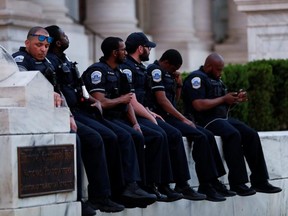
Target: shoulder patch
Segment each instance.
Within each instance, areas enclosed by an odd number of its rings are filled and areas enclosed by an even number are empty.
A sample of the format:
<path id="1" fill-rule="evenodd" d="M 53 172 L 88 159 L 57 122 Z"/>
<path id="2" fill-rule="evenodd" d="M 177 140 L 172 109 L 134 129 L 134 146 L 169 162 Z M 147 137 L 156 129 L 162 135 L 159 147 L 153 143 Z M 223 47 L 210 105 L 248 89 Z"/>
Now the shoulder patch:
<path id="1" fill-rule="evenodd" d="M 91 77 L 91 81 L 93 84 L 97 84 L 100 83 L 102 75 L 103 74 L 99 71 L 94 71 L 93 73 L 92 71 Z"/>
<path id="2" fill-rule="evenodd" d="M 154 82 L 160 82 L 161 80 L 161 70 L 159 69 L 154 69 L 151 74 L 152 74 L 152 78 Z"/>
<path id="3" fill-rule="evenodd" d="M 18 62 L 20 62 L 18 63 L 23 62 L 24 58 L 24 56 L 23 55 L 19 55 L 15 57 L 14 58 L 14 59 L 16 63 Z"/>
<path id="4" fill-rule="evenodd" d="M 127 76 L 127 78 L 129 83 L 133 82 L 132 81 L 132 71 L 129 69 L 125 69 L 121 71 Z"/>
<path id="5" fill-rule="evenodd" d="M 201 86 L 201 81 L 200 77 L 194 77 L 191 81 L 192 87 L 195 89 L 199 89 Z"/>

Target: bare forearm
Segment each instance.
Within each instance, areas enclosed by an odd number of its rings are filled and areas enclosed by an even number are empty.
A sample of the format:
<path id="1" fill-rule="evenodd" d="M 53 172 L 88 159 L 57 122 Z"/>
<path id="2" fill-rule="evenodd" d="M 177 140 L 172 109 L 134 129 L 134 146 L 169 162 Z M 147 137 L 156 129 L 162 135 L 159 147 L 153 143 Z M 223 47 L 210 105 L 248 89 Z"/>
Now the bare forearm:
<path id="1" fill-rule="evenodd" d="M 120 98 L 110 99 L 107 98 L 103 99 L 100 101 L 103 108 L 104 109 L 110 109 L 115 107 L 120 104 L 122 104 L 122 102 Z"/>
<path id="2" fill-rule="evenodd" d="M 103 93 L 95 92 L 97 93 L 92 93 L 92 95 L 95 99 L 100 101 L 103 109 L 110 109 L 115 107 L 120 104 L 126 104 L 130 103 L 130 101 L 132 97 L 132 93 L 125 94 L 113 99 L 108 98 L 107 99 Z"/>
<path id="3" fill-rule="evenodd" d="M 156 122 L 155 118 L 151 115 L 145 107 L 136 100 L 131 100 L 131 104 L 134 110 L 136 115 L 143 117 L 151 121 Z"/>
<path id="4" fill-rule="evenodd" d="M 177 87 L 175 97 L 176 102 L 178 102 L 181 96 L 181 92 L 182 88 L 181 87 Z"/>
<path id="5" fill-rule="evenodd" d="M 138 122 L 136 118 L 136 116 L 133 108 L 131 104 L 128 104 L 127 119 L 128 117 L 128 119 L 131 123 L 133 125 L 137 124 Z"/>
<path id="6" fill-rule="evenodd" d="M 158 103 L 165 111 L 166 112 L 178 119 L 180 120 L 184 120 L 185 118 L 171 103 L 167 98 L 162 99 L 158 98 Z"/>

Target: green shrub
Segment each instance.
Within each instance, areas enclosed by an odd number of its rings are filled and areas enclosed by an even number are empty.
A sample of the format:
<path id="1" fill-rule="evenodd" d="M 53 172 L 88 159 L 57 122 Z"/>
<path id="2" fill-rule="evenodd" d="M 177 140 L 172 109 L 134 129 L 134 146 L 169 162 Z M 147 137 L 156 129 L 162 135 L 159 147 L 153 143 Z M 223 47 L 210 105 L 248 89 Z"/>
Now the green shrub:
<path id="1" fill-rule="evenodd" d="M 274 124 L 273 119 L 273 107 L 270 103 L 272 95 L 274 90 L 273 85 L 273 79 L 272 68 L 270 64 L 264 61 L 255 61 L 242 65 L 237 64 L 233 65 L 227 65 L 224 69 L 223 76 L 222 78 L 227 87 L 229 92 L 233 91 L 237 91 L 240 89 L 246 90 L 248 95 L 248 102 L 237 104 L 231 111 L 230 115 L 244 122 L 257 130 L 270 130 L 272 125 Z"/>
<path id="2" fill-rule="evenodd" d="M 247 64 L 248 78 L 249 84 L 248 93 L 249 97 L 248 108 L 249 112 L 248 113 L 248 124 L 257 130 L 268 131 L 266 130 L 271 130 L 271 127 L 274 127 L 276 123 L 273 118 L 273 106 L 270 102 L 274 92 L 273 80 L 274 78 L 272 73 L 272 69 L 271 65 L 265 62 L 251 62 Z"/>
<path id="3" fill-rule="evenodd" d="M 225 67 L 223 72 L 222 79 L 225 84 L 229 93 L 234 91 L 237 92 L 241 89 L 247 91 L 248 87 L 249 89 L 249 84 L 247 76 L 248 76 L 247 70 L 247 66 L 245 65 L 236 64 L 234 65 L 230 64 Z M 248 122 L 248 112 L 249 114 L 248 107 L 248 103 L 240 103 L 235 106 L 231 107 L 230 113 L 229 114 L 234 117 L 240 119 L 245 122 Z"/>
<path id="4" fill-rule="evenodd" d="M 184 113 L 183 105 L 183 101 L 181 96 L 177 102 L 176 106 L 177 110 L 181 112 L 182 113 Z M 181 73 L 181 76 L 183 82 L 184 80 L 191 72 L 187 72 L 185 71 Z"/>
<path id="5" fill-rule="evenodd" d="M 268 60 L 267 62 L 272 66 L 272 70 L 274 78 L 274 93 L 271 99 L 271 104 L 273 104 L 274 110 L 273 114 L 275 121 L 277 124 L 275 127 L 270 129 L 279 130 L 287 130 L 288 126 L 288 111 L 287 113 L 288 107 L 288 61 L 286 60 L 280 59 L 278 60 Z"/>

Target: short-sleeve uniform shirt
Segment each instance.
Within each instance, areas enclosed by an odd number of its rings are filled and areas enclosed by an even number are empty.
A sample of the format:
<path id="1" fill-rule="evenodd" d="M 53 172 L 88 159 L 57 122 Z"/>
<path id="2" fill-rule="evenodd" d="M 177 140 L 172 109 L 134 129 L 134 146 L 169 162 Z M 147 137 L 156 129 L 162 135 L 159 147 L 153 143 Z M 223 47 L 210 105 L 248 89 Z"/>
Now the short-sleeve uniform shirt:
<path id="1" fill-rule="evenodd" d="M 57 91 L 56 87 L 55 78 L 55 69 L 51 63 L 47 58 L 45 58 L 41 61 L 37 60 L 34 58 L 27 52 L 25 47 L 21 47 L 20 46 L 19 51 L 15 52 L 12 56 L 17 64 L 20 71 L 40 71 L 46 78 L 54 87 L 54 90 Z"/>
<path id="2" fill-rule="evenodd" d="M 203 111 L 197 111 L 192 107 L 192 102 L 197 99 L 212 99 L 220 97 L 226 94 L 226 88 L 221 79 L 217 80 L 205 73 L 201 67 L 199 70 L 194 71 L 184 80 L 183 84 L 182 93 L 184 109 L 186 114 L 193 114 L 194 118 L 198 124 L 203 125 L 216 118 L 226 118 L 228 108 L 227 105 L 219 105 L 211 109 Z"/>
<path id="3" fill-rule="evenodd" d="M 152 102 L 150 105 L 153 111 L 154 111 L 161 115 L 166 115 L 167 113 L 161 107 L 157 102 L 155 95 L 156 91 L 164 91 L 167 98 L 175 107 L 176 84 L 176 82 L 172 75 L 168 72 L 162 69 L 159 64 L 158 61 L 153 62 L 155 63 L 149 65 L 147 69 L 148 76 L 152 77 L 151 78 L 151 88 L 152 94 L 151 98 Z"/>
<path id="4" fill-rule="evenodd" d="M 113 99 L 130 92 L 130 87 L 126 75 L 121 72 L 119 68 L 113 69 L 108 65 L 107 65 L 103 59 L 99 59 L 101 61 L 90 66 L 87 70 L 82 73 L 82 78 L 89 93 L 91 94 L 95 92 L 100 92 L 104 94 L 106 98 Z M 109 109 L 110 111 L 121 112 L 127 112 L 127 104 L 120 104 L 115 107 Z M 108 116 L 108 111 L 104 109 L 104 115 Z"/>
<path id="5" fill-rule="evenodd" d="M 146 93 L 149 93 L 150 89 L 150 82 L 148 77 L 147 74 L 146 66 L 144 64 L 136 62 L 131 56 L 127 56 L 127 57 L 126 61 L 122 64 L 120 66 L 121 69 L 124 74 L 126 74 L 129 83 L 131 87 L 131 92 L 135 93 L 138 102 L 145 106 L 148 106 L 147 103 Z"/>

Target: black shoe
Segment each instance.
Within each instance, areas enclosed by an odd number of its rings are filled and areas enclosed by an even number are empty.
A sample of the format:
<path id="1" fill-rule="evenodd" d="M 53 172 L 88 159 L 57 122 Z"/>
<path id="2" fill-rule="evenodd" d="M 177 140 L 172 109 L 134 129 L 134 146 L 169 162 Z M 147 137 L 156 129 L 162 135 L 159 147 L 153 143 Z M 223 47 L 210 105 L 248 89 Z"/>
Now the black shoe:
<path id="1" fill-rule="evenodd" d="M 236 192 L 232 191 L 227 189 L 226 187 L 221 181 L 217 180 L 213 182 L 212 185 L 215 190 L 220 194 L 225 197 L 231 197 L 236 195 Z"/>
<path id="2" fill-rule="evenodd" d="M 124 208 L 146 208 L 147 206 L 147 204 L 140 202 L 142 201 L 133 200 L 129 200 L 121 198 L 119 199 L 116 200 L 116 201 L 124 206 L 126 207 Z"/>
<path id="3" fill-rule="evenodd" d="M 184 197 L 184 199 L 199 201 L 200 200 L 204 200 L 206 199 L 206 195 L 204 194 L 199 193 L 192 189 L 190 185 L 187 184 L 187 185 L 181 187 L 176 184 L 175 188 L 174 190 L 179 193 L 182 193 Z"/>
<path id="4" fill-rule="evenodd" d="M 96 211 L 95 210 L 91 205 L 89 202 L 85 202 L 81 201 L 81 208 L 82 216 L 92 216 L 96 215 Z"/>
<path id="5" fill-rule="evenodd" d="M 114 201 L 117 203 L 121 204 L 122 205 L 126 208 L 137 208 L 135 207 L 142 208 L 146 208 L 147 206 L 147 204 L 140 201 L 135 200 L 131 199 L 127 199 L 127 197 L 124 197 L 120 195 L 121 196 L 114 197 L 113 200 Z"/>
<path id="6" fill-rule="evenodd" d="M 156 201 L 163 202 L 168 202 L 168 198 L 167 195 L 163 194 L 159 191 L 157 186 L 154 184 L 151 185 L 146 187 L 145 186 L 146 191 L 152 194 L 155 194 L 157 198 Z"/>
<path id="7" fill-rule="evenodd" d="M 215 190 L 211 184 L 200 184 L 198 190 L 198 192 L 206 195 L 207 196 L 206 200 L 212 201 L 214 202 L 218 202 L 225 201 L 226 199 L 225 197 L 220 194 Z"/>
<path id="8" fill-rule="evenodd" d="M 237 195 L 242 196 L 248 196 L 256 194 L 256 191 L 254 189 L 250 188 L 244 184 L 241 184 L 237 185 L 230 185 L 230 190 L 235 191 Z"/>
<path id="9" fill-rule="evenodd" d="M 122 205 L 115 202 L 114 202 L 107 197 L 105 197 L 101 198 L 89 199 L 90 204 L 91 203 L 95 210 L 100 210 L 102 212 L 108 212 L 106 213 L 115 212 L 119 212 L 123 211 L 125 207 Z"/>
<path id="10" fill-rule="evenodd" d="M 137 205 L 139 204 L 142 206 L 146 205 L 146 206 L 151 204 L 155 202 L 157 198 L 158 197 L 154 194 L 151 194 L 147 192 L 140 188 L 136 182 L 132 183 L 129 183 L 126 187 L 126 188 L 122 194 L 122 198 L 125 203 L 130 203 L 130 202 Z"/>
<path id="11" fill-rule="evenodd" d="M 175 190 L 171 189 L 169 185 L 162 185 L 158 187 L 158 188 L 160 192 L 161 193 L 167 196 L 166 202 L 170 202 L 182 199 L 183 198 L 184 198 L 183 194 L 181 193 L 176 192 Z"/>
<path id="12" fill-rule="evenodd" d="M 276 187 L 272 185 L 268 182 L 264 182 L 266 183 L 258 184 L 253 184 L 251 188 L 258 192 L 267 193 L 277 193 L 282 191 L 282 189 L 278 187 Z"/>

